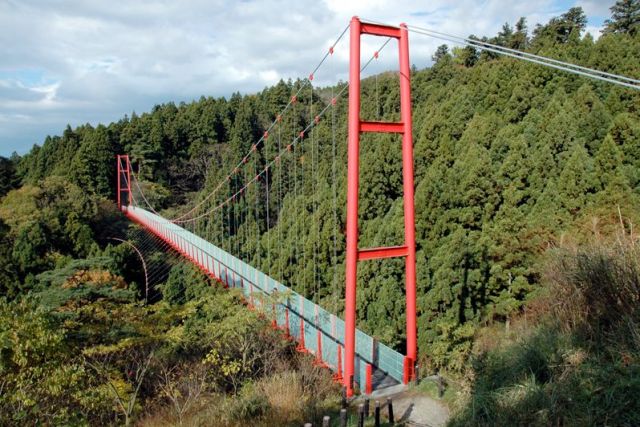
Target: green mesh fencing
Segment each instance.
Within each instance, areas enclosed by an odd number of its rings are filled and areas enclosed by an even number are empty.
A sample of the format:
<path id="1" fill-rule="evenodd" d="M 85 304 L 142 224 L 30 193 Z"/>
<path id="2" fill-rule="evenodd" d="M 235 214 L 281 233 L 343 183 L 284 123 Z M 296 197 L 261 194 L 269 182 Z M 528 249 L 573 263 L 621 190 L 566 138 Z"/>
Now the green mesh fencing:
<path id="1" fill-rule="evenodd" d="M 247 299 L 259 308 L 261 303 L 260 295 L 272 295 L 276 293 L 289 296 L 284 301 L 271 308 L 265 307 L 265 312 L 271 312 L 279 327 L 286 331 L 300 343 L 304 336 L 304 348 L 335 371 L 339 365 L 344 369 L 344 321 L 286 286 L 218 247 L 194 234 L 159 216 L 140 208 L 128 206 L 127 213 L 130 217 L 170 244 L 177 250 L 189 258 L 205 272 L 230 288 L 239 288 Z M 356 338 L 354 381 L 364 390 L 367 364 L 371 364 L 375 371 L 373 382 L 373 390 L 403 381 L 404 356 L 357 329 Z M 338 363 L 339 354 L 342 360 Z"/>

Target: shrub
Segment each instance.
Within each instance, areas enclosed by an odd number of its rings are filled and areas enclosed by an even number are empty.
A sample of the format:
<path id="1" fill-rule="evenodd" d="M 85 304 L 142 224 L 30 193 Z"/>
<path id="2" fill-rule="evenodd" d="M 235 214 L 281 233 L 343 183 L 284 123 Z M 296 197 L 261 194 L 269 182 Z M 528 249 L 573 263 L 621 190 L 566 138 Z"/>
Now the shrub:
<path id="1" fill-rule="evenodd" d="M 504 345 L 489 348 L 474 357 L 471 386 L 464 403 L 454 414 L 449 425 L 483 425 L 500 426 L 523 425 L 640 425 L 640 403 L 633 396 L 640 394 L 640 337 L 638 333 L 640 277 L 640 252 L 633 235 L 624 234 L 608 242 L 600 239 L 584 247 L 555 249 L 549 253 L 544 288 L 529 304 L 536 320 L 533 325 L 518 332 L 516 339 Z"/>
<path id="2" fill-rule="evenodd" d="M 554 302 L 550 305 L 553 316 L 561 322 L 565 330 L 582 333 L 588 339 L 597 344 L 599 337 L 625 343 L 635 350 L 640 349 L 640 336 L 637 325 L 640 318 L 640 248 L 636 245 L 634 236 L 624 235 L 610 243 L 597 242 L 585 247 L 572 250 L 563 249 L 555 251 L 555 260 L 552 261 L 546 275 Z"/>

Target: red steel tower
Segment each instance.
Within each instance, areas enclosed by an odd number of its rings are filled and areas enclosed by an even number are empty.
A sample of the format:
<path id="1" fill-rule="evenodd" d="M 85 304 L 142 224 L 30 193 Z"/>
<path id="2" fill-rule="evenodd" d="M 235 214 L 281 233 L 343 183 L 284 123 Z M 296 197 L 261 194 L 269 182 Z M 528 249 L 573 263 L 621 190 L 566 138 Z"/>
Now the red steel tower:
<path id="1" fill-rule="evenodd" d="M 117 205 L 119 210 L 125 210 L 125 208 L 122 204 L 123 200 L 123 193 L 126 193 L 127 200 L 126 201 L 127 206 L 132 204 L 131 185 L 131 175 L 130 177 L 131 166 L 128 155 L 117 155 Z"/>
<path id="2" fill-rule="evenodd" d="M 410 71 L 407 27 L 404 23 L 397 27 L 361 22 L 358 17 L 353 17 L 350 26 L 350 67 L 349 90 L 348 143 L 348 160 L 346 276 L 345 339 L 344 383 L 348 396 L 353 395 L 353 388 L 355 357 L 355 345 L 357 262 L 365 260 L 398 257 L 405 257 L 406 317 L 406 354 L 404 370 L 404 383 L 410 381 L 414 375 L 414 366 L 417 354 L 416 309 L 416 275 L 413 152 L 410 83 Z M 360 134 L 366 132 L 398 133 L 402 135 L 402 150 L 405 244 L 401 246 L 361 249 L 358 246 L 359 150 Z M 396 38 L 399 46 L 400 94 L 401 122 L 374 122 L 360 120 L 360 75 L 361 71 L 360 48 L 362 34 Z"/>

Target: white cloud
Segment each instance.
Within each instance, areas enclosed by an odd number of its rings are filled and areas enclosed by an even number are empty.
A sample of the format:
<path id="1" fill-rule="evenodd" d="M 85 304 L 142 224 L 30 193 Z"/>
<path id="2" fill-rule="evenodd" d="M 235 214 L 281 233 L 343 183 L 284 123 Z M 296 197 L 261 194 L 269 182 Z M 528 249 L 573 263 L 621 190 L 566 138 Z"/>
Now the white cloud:
<path id="1" fill-rule="evenodd" d="M 601 35 L 602 27 L 598 26 L 587 25 L 585 29 L 585 33 L 589 33 L 593 38 L 595 40 L 597 40 Z"/>
<path id="2" fill-rule="evenodd" d="M 61 132 L 68 122 L 73 126 L 88 122 L 95 123 L 115 120 L 132 111 L 149 111 L 154 103 L 198 99 L 201 95 L 227 96 L 236 91 L 252 93 L 283 78 L 306 77 L 353 15 L 394 24 L 402 22 L 434 28 L 454 34 L 494 35 L 505 22 L 513 23 L 521 16 L 527 16 L 530 27 L 564 11 L 554 0 L 540 0 L 536 2 L 497 0 L 451 2 L 447 0 L 420 2 L 405 0 L 244 1 L 226 2 L 219 0 L 164 1 L 154 0 L 91 2 L 79 0 L 0 0 L 0 155 L 7 155 L 16 148 L 22 153 L 33 144 L 42 142 L 46 134 Z M 316 84 L 324 85 L 347 79 L 348 41 L 347 36 L 315 77 Z M 411 61 L 419 67 L 427 65 L 434 50 L 442 41 L 411 34 Z M 398 66 L 395 43 L 391 43 L 364 75 Z M 363 61 L 379 47 L 381 41 L 367 36 L 363 46 Z M 585 7 L 600 13 L 597 0 L 581 0 Z M 35 79 L 25 74 L 25 70 L 37 70 L 41 76 Z"/>

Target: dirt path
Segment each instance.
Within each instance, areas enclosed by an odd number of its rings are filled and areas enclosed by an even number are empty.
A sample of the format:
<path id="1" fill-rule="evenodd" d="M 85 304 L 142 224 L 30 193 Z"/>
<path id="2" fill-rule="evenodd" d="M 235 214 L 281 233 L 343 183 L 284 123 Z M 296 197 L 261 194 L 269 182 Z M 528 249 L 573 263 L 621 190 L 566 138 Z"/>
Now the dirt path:
<path id="1" fill-rule="evenodd" d="M 401 385 L 385 389 L 378 392 L 374 392 L 370 397 L 371 401 L 380 400 L 383 405 L 388 397 L 392 398 L 395 418 L 397 423 L 404 423 L 408 426 L 423 427 L 439 427 L 445 425 L 449 417 L 449 411 L 445 406 L 436 400 L 416 390 Z"/>
<path id="2" fill-rule="evenodd" d="M 449 417 L 448 409 L 435 400 L 425 395 L 413 394 L 415 395 L 405 395 L 398 396 L 393 400 L 394 412 L 397 413 L 398 422 L 405 422 L 410 426 L 421 426 L 437 427 L 445 425 Z"/>

